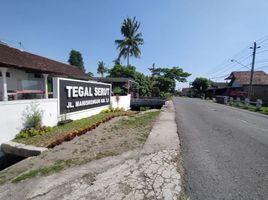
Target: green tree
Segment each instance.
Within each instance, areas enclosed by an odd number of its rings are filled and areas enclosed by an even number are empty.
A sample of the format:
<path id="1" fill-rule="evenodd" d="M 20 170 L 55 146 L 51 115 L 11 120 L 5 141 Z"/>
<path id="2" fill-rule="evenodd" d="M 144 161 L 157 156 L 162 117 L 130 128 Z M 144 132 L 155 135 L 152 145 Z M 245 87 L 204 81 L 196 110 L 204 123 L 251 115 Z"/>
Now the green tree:
<path id="1" fill-rule="evenodd" d="M 128 18 L 124 19 L 123 23 L 121 27 L 121 33 L 124 37 L 123 39 L 119 40 L 115 40 L 116 46 L 117 44 L 117 49 L 119 49 L 119 54 L 118 59 L 119 61 L 122 56 L 126 59 L 127 57 L 127 65 L 129 65 L 129 57 L 132 56 L 139 58 L 141 54 L 141 52 L 139 46 L 143 44 L 144 42 L 142 35 L 140 32 L 138 32 L 140 26 L 140 22 L 137 22 L 135 17 L 132 19 Z"/>
<path id="2" fill-rule="evenodd" d="M 211 84 L 210 80 L 206 79 L 208 78 L 201 77 L 197 77 L 192 83 L 193 88 L 197 90 L 199 94 L 205 92 L 210 85 Z"/>
<path id="3" fill-rule="evenodd" d="M 160 92 L 160 94 L 163 93 L 174 93 L 175 89 L 175 80 L 172 79 L 167 77 L 162 76 L 158 76 L 154 78 L 154 88 L 158 88 Z M 152 95 L 155 96 L 157 95 Z"/>
<path id="4" fill-rule="evenodd" d="M 103 77 L 104 73 L 105 73 L 109 70 L 105 67 L 105 65 L 103 61 L 99 61 L 98 64 L 97 73 L 102 75 L 100 76 Z"/>
<path id="5" fill-rule="evenodd" d="M 108 77 L 120 77 L 131 78 L 138 84 L 134 84 L 131 89 L 133 91 L 139 93 L 140 96 L 156 96 L 154 97 L 164 96 L 168 93 L 174 93 L 175 91 L 176 81 L 181 82 L 186 82 L 188 76 L 189 78 L 190 74 L 186 72 L 184 72 L 182 68 L 177 67 L 169 68 L 155 68 L 154 71 L 154 77 L 150 76 L 146 76 L 143 74 L 137 71 L 135 67 L 130 65 L 126 66 L 121 66 L 123 65 L 116 63 L 114 67 L 110 69 L 108 73 L 109 73 Z"/>
<path id="6" fill-rule="evenodd" d="M 154 68 L 154 74 L 153 81 L 154 79 L 153 90 L 153 96 L 159 96 L 159 92 L 163 94 L 166 93 L 174 93 L 175 91 L 176 81 L 181 82 L 186 82 L 188 77 L 192 74 L 190 74 L 188 73 L 183 71 L 183 69 L 179 67 L 174 67 L 172 68 Z"/>
<path id="7" fill-rule="evenodd" d="M 94 77 L 94 74 L 91 72 L 87 72 L 87 75 L 90 77 Z"/>
<path id="8" fill-rule="evenodd" d="M 79 51 L 73 50 L 71 50 L 69 55 L 69 59 L 68 61 L 70 65 L 76 66 L 85 72 L 85 70 L 83 60 L 82 55 Z"/>
<path id="9" fill-rule="evenodd" d="M 138 84 L 134 84 L 132 87 L 132 91 L 139 93 L 139 95 L 144 97 L 148 97 L 152 96 L 152 89 L 153 83 L 152 78 L 143 74 L 139 72 L 136 72 L 135 78 L 135 82 Z"/>
<path id="10" fill-rule="evenodd" d="M 185 82 L 187 81 L 187 77 L 188 77 L 192 74 L 183 71 L 183 69 L 179 67 L 172 67 L 174 68 L 169 69 L 171 68 L 155 68 L 154 70 L 154 74 L 157 76 L 161 76 L 175 80 L 179 82 Z"/>
<path id="11" fill-rule="evenodd" d="M 121 64 L 115 64 L 113 68 L 112 68 L 107 72 L 109 73 L 108 77 L 118 77 L 131 78 L 135 80 L 136 73 L 136 69 L 135 67 L 130 65 L 126 66 L 122 66 Z"/>

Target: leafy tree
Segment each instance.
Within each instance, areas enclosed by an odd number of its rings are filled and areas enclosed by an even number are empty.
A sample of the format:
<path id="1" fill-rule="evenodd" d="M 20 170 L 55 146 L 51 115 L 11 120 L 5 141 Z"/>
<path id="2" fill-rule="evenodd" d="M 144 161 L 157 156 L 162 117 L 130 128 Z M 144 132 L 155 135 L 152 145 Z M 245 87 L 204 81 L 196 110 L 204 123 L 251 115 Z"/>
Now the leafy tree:
<path id="1" fill-rule="evenodd" d="M 124 94 L 124 90 L 121 88 L 117 86 L 113 88 L 113 94 L 116 95 L 123 95 Z"/>
<path id="2" fill-rule="evenodd" d="M 100 76 L 103 77 L 104 73 L 105 73 L 109 70 L 105 67 L 105 65 L 103 61 L 99 61 L 98 64 L 97 73 L 102 75 Z"/>
<path id="3" fill-rule="evenodd" d="M 191 74 L 188 73 L 183 71 L 183 69 L 178 67 L 177 67 L 170 68 L 154 68 L 154 78 L 153 76 L 154 84 L 153 88 L 154 93 L 151 95 L 156 96 L 158 96 L 162 93 L 174 93 L 175 91 L 176 81 L 181 82 L 186 82 L 187 80 L 187 76 L 188 78 Z"/>
<path id="4" fill-rule="evenodd" d="M 135 92 L 139 93 L 140 96 L 144 96 L 144 97 L 148 96 L 152 96 L 152 90 L 153 82 L 152 78 L 143 74 L 139 72 L 136 72 L 135 78 L 135 82 L 137 82 L 137 84 L 135 84 L 132 86 L 132 90 Z"/>
<path id="5" fill-rule="evenodd" d="M 129 65 L 129 57 L 132 56 L 139 58 L 141 53 L 139 46 L 143 44 L 144 42 L 143 37 L 142 39 L 142 34 L 138 32 L 140 26 L 140 22 L 137 22 L 135 17 L 132 19 L 128 18 L 124 19 L 123 23 L 121 27 L 121 33 L 124 37 L 123 39 L 119 40 L 115 40 L 116 46 L 117 44 L 117 49 L 119 49 L 119 54 L 118 59 L 119 61 L 122 56 L 126 59 L 127 57 L 127 65 Z"/>
<path id="6" fill-rule="evenodd" d="M 140 96 L 156 96 L 154 97 L 165 96 L 167 92 L 168 93 L 174 93 L 175 91 L 176 81 L 182 82 L 186 82 L 186 78 L 191 75 L 189 73 L 185 72 L 180 68 L 178 67 L 174 67 L 170 69 L 168 68 L 155 68 L 154 71 L 154 77 L 149 76 L 145 76 L 145 75 L 137 71 L 135 67 L 130 65 L 126 66 L 121 66 L 123 65 L 116 63 L 114 67 L 110 69 L 108 73 L 109 73 L 108 77 L 120 77 L 131 78 L 138 84 L 134 84 L 131 89 L 133 91 L 139 93 Z"/>
<path id="7" fill-rule="evenodd" d="M 154 70 L 154 74 L 157 76 L 161 76 L 175 80 L 177 80 L 179 82 L 186 82 L 187 80 L 187 76 L 188 78 L 191 74 L 188 73 L 183 71 L 183 69 L 179 67 L 172 67 L 174 68 L 169 69 L 171 68 L 155 68 Z"/>
<path id="8" fill-rule="evenodd" d="M 194 88 L 199 92 L 197 93 L 202 93 L 209 87 L 211 83 L 210 80 L 206 79 L 208 78 L 201 77 L 197 77 L 192 83 L 193 88 Z"/>
<path id="9" fill-rule="evenodd" d="M 175 80 L 172 79 L 167 77 L 162 76 L 158 76 L 154 78 L 154 87 L 158 88 L 160 92 L 161 95 L 162 91 L 164 93 L 174 93 L 175 89 Z"/>
<path id="10" fill-rule="evenodd" d="M 115 64 L 113 68 L 112 68 L 107 72 L 109 73 L 108 77 L 118 77 L 131 78 L 135 80 L 136 70 L 137 69 L 133 66 L 129 65 L 126 67 L 127 66 L 123 66 L 120 64 Z"/>
<path id="11" fill-rule="evenodd" d="M 85 70 L 82 56 L 80 52 L 75 50 L 71 50 L 69 55 L 69 59 L 68 61 L 70 65 L 76 66 L 85 72 Z"/>
<path id="12" fill-rule="evenodd" d="M 91 72 L 87 72 L 87 75 L 90 77 L 94 77 L 94 74 Z"/>

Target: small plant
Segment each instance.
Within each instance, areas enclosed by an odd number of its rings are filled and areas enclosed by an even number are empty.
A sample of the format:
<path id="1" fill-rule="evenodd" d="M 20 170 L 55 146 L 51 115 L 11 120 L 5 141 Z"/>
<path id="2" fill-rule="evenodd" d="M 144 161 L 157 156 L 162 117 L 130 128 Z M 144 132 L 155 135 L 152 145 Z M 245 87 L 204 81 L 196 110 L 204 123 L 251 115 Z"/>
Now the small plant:
<path id="1" fill-rule="evenodd" d="M 37 128 L 39 129 L 33 128 L 25 128 L 21 130 L 19 134 L 17 134 L 15 138 L 17 139 L 20 138 L 24 138 L 33 137 L 38 135 L 42 135 L 50 131 L 51 131 L 51 127 L 42 126 L 42 127 Z"/>
<path id="2" fill-rule="evenodd" d="M 38 109 L 38 104 L 32 103 L 31 105 L 26 107 L 26 109 L 23 113 L 23 118 L 22 118 L 24 122 L 24 127 L 27 128 L 33 128 L 37 129 L 41 127 L 42 124 L 43 110 L 42 111 L 39 107 Z"/>
<path id="3" fill-rule="evenodd" d="M 146 111 L 150 109 L 150 107 L 146 107 L 142 106 L 140 107 L 140 111 Z"/>
<path id="4" fill-rule="evenodd" d="M 74 120 L 68 119 L 68 116 L 66 112 L 62 114 L 60 118 L 60 121 L 58 122 L 58 126 L 61 126 L 68 123 L 72 122 Z"/>
<path id="5" fill-rule="evenodd" d="M 261 113 L 268 114 L 268 107 L 263 107 L 261 111 L 263 112 Z"/>
<path id="6" fill-rule="evenodd" d="M 124 90 L 119 87 L 114 87 L 113 90 L 113 94 L 116 95 L 120 95 L 124 93 Z"/>

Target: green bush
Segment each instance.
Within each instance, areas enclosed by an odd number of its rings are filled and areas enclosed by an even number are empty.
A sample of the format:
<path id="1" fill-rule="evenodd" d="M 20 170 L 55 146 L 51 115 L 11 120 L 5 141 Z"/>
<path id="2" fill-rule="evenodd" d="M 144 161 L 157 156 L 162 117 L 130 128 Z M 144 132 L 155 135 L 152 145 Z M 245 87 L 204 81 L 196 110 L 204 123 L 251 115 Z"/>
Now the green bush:
<path id="1" fill-rule="evenodd" d="M 28 106 L 25 111 L 23 113 L 23 118 L 22 118 L 24 122 L 24 127 L 27 128 L 33 128 L 38 129 L 42 126 L 42 122 L 43 110 L 42 110 L 38 108 L 38 104 L 32 103 L 29 108 Z"/>
<path id="2" fill-rule="evenodd" d="M 124 90 L 121 88 L 117 86 L 118 87 L 114 87 L 113 90 L 113 94 L 116 95 L 120 95 L 124 94 Z"/>
<path id="3" fill-rule="evenodd" d="M 150 109 L 150 107 L 146 107 L 142 106 L 140 107 L 140 111 L 146 111 Z"/>
<path id="4" fill-rule="evenodd" d="M 264 107 L 260 110 L 262 110 L 262 113 L 267 114 L 268 114 L 268 107 Z"/>
<path id="5" fill-rule="evenodd" d="M 111 107 L 102 111 L 101 112 L 101 113 L 105 113 L 118 112 L 124 112 L 125 110 L 123 107 L 119 108 L 115 108 Z"/>
<path id="6" fill-rule="evenodd" d="M 42 135 L 50 131 L 51 129 L 51 127 L 47 127 L 43 126 L 43 127 L 38 128 L 40 129 L 30 128 L 25 128 L 21 130 L 19 134 L 17 134 L 15 138 L 17 139 L 20 138 L 24 138 L 33 137 L 38 135 Z"/>

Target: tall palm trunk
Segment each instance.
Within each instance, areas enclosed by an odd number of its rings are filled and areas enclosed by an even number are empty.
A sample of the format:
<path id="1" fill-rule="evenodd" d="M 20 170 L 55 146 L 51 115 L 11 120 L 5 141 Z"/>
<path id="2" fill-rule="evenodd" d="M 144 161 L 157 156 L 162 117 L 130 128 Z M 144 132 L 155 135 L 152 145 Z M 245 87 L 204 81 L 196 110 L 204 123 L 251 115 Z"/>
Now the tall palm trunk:
<path id="1" fill-rule="evenodd" d="M 129 66 L 129 57 L 130 51 L 130 47 L 128 45 L 127 54 L 127 66 Z"/>

